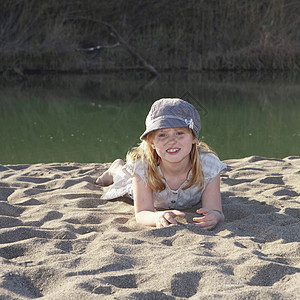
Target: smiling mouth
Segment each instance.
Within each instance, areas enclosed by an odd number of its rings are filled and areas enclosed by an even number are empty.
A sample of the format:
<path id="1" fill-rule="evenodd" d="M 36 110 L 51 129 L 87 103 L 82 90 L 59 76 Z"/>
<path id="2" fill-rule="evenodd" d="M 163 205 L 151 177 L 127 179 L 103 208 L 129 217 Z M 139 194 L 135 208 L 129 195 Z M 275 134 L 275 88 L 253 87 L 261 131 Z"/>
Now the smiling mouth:
<path id="1" fill-rule="evenodd" d="M 170 153 L 175 153 L 179 152 L 180 148 L 170 148 L 172 149 L 167 149 L 167 151 L 165 152 Z"/>

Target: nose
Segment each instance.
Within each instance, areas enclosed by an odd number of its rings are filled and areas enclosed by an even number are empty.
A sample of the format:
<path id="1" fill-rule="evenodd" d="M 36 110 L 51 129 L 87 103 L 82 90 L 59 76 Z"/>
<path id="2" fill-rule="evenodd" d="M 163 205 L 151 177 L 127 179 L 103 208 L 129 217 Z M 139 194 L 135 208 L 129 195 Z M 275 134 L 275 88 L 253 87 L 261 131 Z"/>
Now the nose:
<path id="1" fill-rule="evenodd" d="M 169 141 L 169 143 L 173 143 L 177 141 L 177 135 L 174 133 L 173 133 L 169 135 L 168 143 Z"/>

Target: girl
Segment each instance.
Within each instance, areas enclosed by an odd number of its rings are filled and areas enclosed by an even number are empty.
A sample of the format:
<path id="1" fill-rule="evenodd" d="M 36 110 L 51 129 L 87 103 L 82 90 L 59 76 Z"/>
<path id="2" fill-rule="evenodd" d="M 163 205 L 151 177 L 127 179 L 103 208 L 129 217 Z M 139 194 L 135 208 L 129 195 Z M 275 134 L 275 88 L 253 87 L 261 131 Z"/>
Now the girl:
<path id="1" fill-rule="evenodd" d="M 221 221 L 225 219 L 222 210 L 220 191 L 220 171 L 226 167 L 209 148 L 206 144 L 200 143 L 197 139 L 201 126 L 200 117 L 197 110 L 189 103 L 177 98 L 165 98 L 154 102 L 146 119 L 146 129 L 140 138 L 142 143 L 127 155 L 126 164 L 120 159 L 113 162 L 109 169 L 96 180 L 96 184 L 104 186 L 113 184 L 103 198 L 108 200 L 126 195 L 130 195 L 134 200 L 135 216 L 138 223 L 159 227 L 164 227 L 177 223 L 175 217 L 185 217 L 185 213 L 178 210 L 202 204 L 202 208 L 196 210 L 201 216 L 193 218 L 194 223 L 204 229 L 213 229 Z M 156 212 L 155 208 L 167 210 Z"/>

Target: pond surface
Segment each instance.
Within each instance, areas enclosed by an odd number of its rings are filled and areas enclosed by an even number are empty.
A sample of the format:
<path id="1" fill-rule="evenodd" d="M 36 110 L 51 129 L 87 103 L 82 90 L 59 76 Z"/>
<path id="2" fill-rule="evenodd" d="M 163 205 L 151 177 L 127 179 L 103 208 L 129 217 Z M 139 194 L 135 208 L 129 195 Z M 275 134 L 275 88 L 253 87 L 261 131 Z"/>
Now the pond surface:
<path id="1" fill-rule="evenodd" d="M 164 74 L 154 80 L 149 80 L 145 74 L 130 74 L 120 75 L 116 74 L 86 75 L 32 76 L 20 83 L 6 81 L 0 85 L 0 164 L 9 164 L 64 162 L 110 162 L 119 157 L 124 158 L 128 150 L 137 145 L 139 138 L 145 127 L 144 122 L 152 102 L 163 97 L 181 97 L 195 105 L 200 113 L 202 124 L 199 138 L 211 146 L 218 154 L 221 159 L 240 158 L 252 155 L 281 158 L 292 155 L 300 155 L 300 92 L 299 77 L 285 74 L 274 75 L 250 74 L 218 73 L 184 74 Z"/>

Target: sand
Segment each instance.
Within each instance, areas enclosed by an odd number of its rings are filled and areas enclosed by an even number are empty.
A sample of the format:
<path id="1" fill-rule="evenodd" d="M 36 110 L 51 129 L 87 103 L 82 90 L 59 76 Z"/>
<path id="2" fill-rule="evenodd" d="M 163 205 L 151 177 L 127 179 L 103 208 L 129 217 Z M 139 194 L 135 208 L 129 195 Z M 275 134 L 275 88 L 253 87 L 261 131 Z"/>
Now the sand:
<path id="1" fill-rule="evenodd" d="M 58 163 L 27 165 L 0 165 L 0 299 L 187 299 L 300 299 L 300 157 L 288 157 L 284 159 L 273 159 L 254 156 L 241 159 L 227 160 L 228 168 L 222 172 L 222 183 L 221 190 L 226 221 L 210 232 L 192 225 L 193 209 L 187 211 L 187 217 L 179 220 L 179 225 L 158 229 L 136 224 L 131 201 L 125 198 L 109 201 L 101 200 L 103 189 L 93 184 L 97 176 L 107 169 L 109 164 Z"/>

